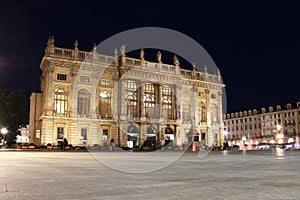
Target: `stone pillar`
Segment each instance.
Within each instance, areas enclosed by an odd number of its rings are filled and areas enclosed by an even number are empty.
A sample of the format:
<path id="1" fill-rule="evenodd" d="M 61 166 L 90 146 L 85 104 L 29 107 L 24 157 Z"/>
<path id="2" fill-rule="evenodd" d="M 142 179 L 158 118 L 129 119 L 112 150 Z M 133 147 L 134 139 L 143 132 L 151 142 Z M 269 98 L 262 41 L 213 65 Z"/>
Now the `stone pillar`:
<path id="1" fill-rule="evenodd" d="M 47 85 L 47 92 L 45 101 L 47 102 L 47 106 L 46 108 L 47 112 L 46 115 L 52 115 L 54 109 L 53 106 L 53 98 L 54 100 L 53 96 L 55 88 L 53 88 L 54 71 L 54 67 L 50 66 L 49 66 L 47 70 L 48 70 Z M 44 105 L 46 105 L 45 103 Z"/>

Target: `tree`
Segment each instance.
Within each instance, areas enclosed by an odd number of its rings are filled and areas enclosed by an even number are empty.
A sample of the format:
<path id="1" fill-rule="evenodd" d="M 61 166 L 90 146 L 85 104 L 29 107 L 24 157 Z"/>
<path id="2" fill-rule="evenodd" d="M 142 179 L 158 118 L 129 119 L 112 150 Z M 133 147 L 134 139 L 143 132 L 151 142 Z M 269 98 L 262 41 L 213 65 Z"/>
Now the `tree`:
<path id="1" fill-rule="evenodd" d="M 18 130 L 19 126 L 24 124 L 28 124 L 28 114 L 27 103 L 25 97 L 25 90 L 21 89 L 17 90 L 14 90 L 9 93 L 8 94 L 8 90 L 4 89 L 0 89 L 0 127 L 6 127 L 8 131 L 8 134 L 6 134 L 5 139 L 7 140 L 7 144 L 9 145 L 15 143 L 15 139 L 17 134 L 18 134 Z M 0 136 L 3 137 L 3 135 Z"/>

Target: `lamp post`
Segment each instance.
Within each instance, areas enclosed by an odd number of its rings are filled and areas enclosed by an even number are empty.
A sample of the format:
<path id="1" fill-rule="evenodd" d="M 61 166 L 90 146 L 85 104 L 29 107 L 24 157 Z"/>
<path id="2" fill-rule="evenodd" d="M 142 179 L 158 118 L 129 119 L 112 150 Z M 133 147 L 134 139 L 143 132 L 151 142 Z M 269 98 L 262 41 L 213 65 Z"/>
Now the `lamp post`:
<path id="1" fill-rule="evenodd" d="M 5 143 L 5 145 L 2 146 L 4 146 L 4 149 L 6 144 L 5 139 L 5 135 L 9 132 L 8 131 L 6 128 L 2 128 L 1 130 L 1 134 L 2 133 L 4 138 L 3 139 L 3 144 L 4 144 L 4 141 Z"/>

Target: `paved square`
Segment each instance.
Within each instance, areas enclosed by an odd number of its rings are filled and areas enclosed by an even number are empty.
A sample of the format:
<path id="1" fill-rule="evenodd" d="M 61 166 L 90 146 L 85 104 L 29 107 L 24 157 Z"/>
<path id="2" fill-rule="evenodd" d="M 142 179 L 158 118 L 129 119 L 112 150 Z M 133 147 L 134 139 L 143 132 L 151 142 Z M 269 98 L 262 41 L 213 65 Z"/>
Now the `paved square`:
<path id="1" fill-rule="evenodd" d="M 300 151 L 256 151 L 212 152 L 200 158 L 198 153 L 187 152 L 172 164 L 159 170 L 147 173 L 128 173 L 112 169 L 100 162 L 88 152 L 32 152 L 4 151 L 0 152 L 0 200 L 21 199 L 101 199 L 215 199 L 221 200 L 228 199 L 233 200 L 248 199 L 300 199 Z M 116 159 L 123 157 L 123 152 L 102 152 L 103 156 L 112 156 Z M 149 164 L 156 161 L 147 160 Z"/>

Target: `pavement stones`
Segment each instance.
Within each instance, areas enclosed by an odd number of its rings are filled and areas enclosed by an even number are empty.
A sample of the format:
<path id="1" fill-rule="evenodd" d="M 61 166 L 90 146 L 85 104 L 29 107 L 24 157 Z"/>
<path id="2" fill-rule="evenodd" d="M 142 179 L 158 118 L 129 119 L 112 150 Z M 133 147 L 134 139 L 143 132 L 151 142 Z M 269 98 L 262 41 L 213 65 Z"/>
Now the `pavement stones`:
<path id="1" fill-rule="evenodd" d="M 204 156 L 199 156 L 198 152 L 186 152 L 179 159 L 160 169 L 145 173 L 128 173 L 121 170 L 115 170 L 104 164 L 88 152 L 32 152 L 4 151 L 0 152 L 0 200 L 21 199 L 76 199 L 80 200 L 95 199 L 192 199 L 238 200 L 243 199 L 300 199 L 300 151 L 288 151 L 280 152 L 268 150 L 269 151 L 257 151 L 211 152 Z M 124 154 L 120 152 L 105 152 L 102 157 L 114 156 L 117 164 Z M 155 166 L 154 158 L 147 160 L 147 164 Z M 131 167 L 143 167 L 139 164 Z"/>

